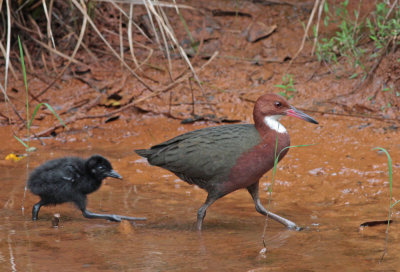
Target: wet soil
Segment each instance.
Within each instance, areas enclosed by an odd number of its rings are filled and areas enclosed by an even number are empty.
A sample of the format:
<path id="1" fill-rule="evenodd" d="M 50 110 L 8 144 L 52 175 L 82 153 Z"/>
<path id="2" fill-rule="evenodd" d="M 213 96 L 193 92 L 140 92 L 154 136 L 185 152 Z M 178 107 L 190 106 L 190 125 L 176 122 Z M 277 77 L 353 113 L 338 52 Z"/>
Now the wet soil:
<path id="1" fill-rule="evenodd" d="M 267 189 L 271 182 L 271 173 L 267 173 L 260 181 L 262 203 L 270 210 L 305 227 L 301 232 L 290 231 L 274 221 L 268 220 L 265 237 L 266 252 L 261 252 L 265 218 L 256 212 L 250 196 L 245 190 L 239 190 L 219 200 L 209 208 L 201 234 L 195 230 L 197 210 L 205 200 L 207 194 L 197 187 L 188 185 L 166 170 L 150 166 L 132 150 L 145 148 L 185 132 L 217 124 L 209 121 L 183 125 L 180 119 L 190 118 L 192 109 L 190 84 L 186 82 L 167 92 L 117 114 L 118 119 L 106 123 L 107 118 L 88 118 L 70 123 L 68 129 L 56 129 L 52 135 L 43 133 L 43 146 L 35 139 L 30 143 L 38 149 L 29 155 L 29 170 L 50 159 L 70 155 L 87 157 L 95 153 L 107 156 L 124 180 L 107 179 L 98 191 L 89 196 L 89 211 L 147 217 L 148 221 L 132 224 L 128 222 L 117 223 L 86 219 L 70 204 L 42 208 L 37 222 L 31 222 L 31 207 L 39 199 L 28 192 L 23 204 L 24 188 L 27 175 L 27 157 L 17 162 L 2 160 L 9 153 L 24 154 L 23 147 L 13 137 L 13 131 L 23 139 L 25 131 L 17 124 L 0 127 L 1 156 L 0 165 L 0 218 L 0 271 L 298 271 L 396 271 L 400 266 L 398 255 L 400 248 L 400 213 L 397 206 L 393 207 L 387 251 L 384 261 L 380 262 L 385 243 L 385 225 L 359 228 L 363 222 L 388 219 L 389 181 L 386 154 L 371 149 L 377 146 L 386 148 L 393 159 L 393 201 L 399 198 L 400 150 L 398 123 L 331 114 L 344 108 L 319 102 L 349 91 L 355 85 L 354 81 L 324 75 L 320 63 L 306 61 L 304 56 L 289 69 L 296 79 L 297 94 L 289 102 L 301 109 L 330 112 L 326 114 L 307 111 L 321 123 L 314 125 L 288 117 L 281 121 L 290 133 L 292 145 L 316 144 L 312 146 L 292 148 L 279 164 L 270 202 Z M 273 86 L 280 83 L 289 66 L 283 59 L 297 51 L 303 31 L 300 21 L 308 17 L 307 8 L 294 8 L 290 6 L 264 6 L 259 3 L 240 7 L 242 12 L 252 14 L 252 19 L 245 16 L 214 18 L 222 30 L 218 30 L 220 56 L 199 74 L 205 85 L 205 95 L 193 84 L 197 115 L 210 113 L 251 124 L 253 101 L 262 93 L 279 91 Z M 115 107 L 104 107 L 112 88 L 124 81 L 119 92 L 121 106 L 150 93 L 113 61 L 106 59 L 91 67 L 90 76 L 100 86 L 110 86 L 104 95 L 73 76 L 42 96 L 44 101 L 50 103 L 66 121 L 77 113 L 94 116 L 119 109 Z M 277 25 L 277 31 L 268 38 L 257 43 L 249 43 L 243 33 L 256 17 L 267 25 Z M 57 124 L 49 112 L 41 111 L 32 128 L 33 132 L 39 134 Z M 24 102 L 23 81 L 14 81 L 9 85 L 16 90 L 9 93 L 14 104 L 22 111 Z M 167 73 L 146 67 L 145 75 L 160 80 L 167 78 Z M 234 1 L 215 1 L 212 8 L 235 10 Z M 46 84 L 32 77 L 29 84 L 32 93 L 39 93 Z M 275 60 L 260 65 L 244 60 L 253 59 L 258 55 Z M 376 77 L 367 89 L 373 92 L 383 84 Z M 56 212 L 61 215 L 58 229 L 52 226 L 51 219 Z M 358 95 L 345 102 L 363 104 L 365 96 Z M 79 105 L 89 103 L 104 99 L 82 113 Z M 177 60 L 173 60 L 176 75 L 185 66 Z M 1 113 L 7 112 L 6 106 L 2 102 Z M 389 117 L 396 117 L 394 113 L 384 112 Z"/>

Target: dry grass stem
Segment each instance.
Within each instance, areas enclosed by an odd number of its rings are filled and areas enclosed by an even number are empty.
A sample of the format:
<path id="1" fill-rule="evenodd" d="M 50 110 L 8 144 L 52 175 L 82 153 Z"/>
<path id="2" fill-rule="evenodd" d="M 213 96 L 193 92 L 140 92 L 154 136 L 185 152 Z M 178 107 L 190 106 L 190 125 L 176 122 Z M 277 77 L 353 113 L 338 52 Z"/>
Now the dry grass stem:
<path id="1" fill-rule="evenodd" d="M 322 1 L 319 6 L 317 22 L 316 27 L 315 33 L 311 55 L 314 55 L 315 48 L 318 40 L 318 36 L 320 21 L 322 14 L 323 9 L 325 2 L 325 0 L 322 0 Z"/>
<path id="2" fill-rule="evenodd" d="M 119 35 L 120 51 L 120 56 L 123 61 L 124 59 L 124 50 L 123 37 L 122 20 L 122 15 L 120 11 L 119 20 Z M 122 64 L 121 65 L 122 67 Z"/>
<path id="3" fill-rule="evenodd" d="M 10 64 L 10 51 L 11 31 L 11 19 L 10 5 L 9 0 L 6 0 L 7 20 L 7 41 L 5 53 L 5 70 L 4 89 L 3 87 L 1 88 L 4 95 L 4 97 L 6 104 L 6 109 L 9 122 L 10 122 L 9 106 L 8 108 L 8 106 L 10 101 L 7 94 L 8 73 L 8 69 Z"/>
<path id="4" fill-rule="evenodd" d="M 303 50 L 306 39 L 308 35 L 308 32 L 310 28 L 314 17 L 320 3 L 320 0 L 315 0 L 313 8 L 307 24 L 303 38 L 300 46 L 298 50 L 294 56 L 290 61 L 289 66 L 290 67 L 292 63 L 298 56 L 302 50 Z M 325 0 L 321 0 L 323 1 Z"/>
<path id="5" fill-rule="evenodd" d="M 94 23 L 86 12 L 84 8 L 76 0 L 72 0 L 72 2 L 78 9 L 88 21 L 89 23 L 108 48 L 110 49 L 114 56 L 116 56 L 121 62 L 124 66 L 124 67 L 128 69 L 131 73 L 140 83 L 151 91 L 153 91 L 153 90 L 148 84 L 144 82 L 142 78 L 137 75 L 123 59 L 122 59 L 105 38 L 100 32 L 96 25 Z"/>
<path id="6" fill-rule="evenodd" d="M 86 64 L 71 57 L 57 50 L 50 47 L 46 44 L 40 41 L 33 37 L 30 38 L 38 44 L 57 55 L 69 61 L 73 62 L 73 63 L 78 65 L 85 66 Z"/>
<path id="7" fill-rule="evenodd" d="M 26 59 L 31 71 L 35 70 L 34 69 L 32 60 L 31 55 L 25 43 L 22 44 L 24 50 Z"/>
<path id="8" fill-rule="evenodd" d="M 385 18 L 386 21 L 390 16 L 393 11 L 395 6 L 398 4 L 398 0 L 395 0 L 391 6 Z"/>
<path id="9" fill-rule="evenodd" d="M 51 28 L 51 16 L 49 16 L 49 11 L 51 15 L 52 13 L 52 8 L 54 0 L 51 0 L 50 3 L 50 7 L 48 12 L 46 2 L 45 0 L 42 0 L 43 8 L 46 17 L 47 23 L 47 28 L 48 36 L 49 40 L 51 40 L 53 47 L 54 48 L 56 48 L 54 39 Z"/>
<path id="10" fill-rule="evenodd" d="M 15 80 L 19 79 L 18 78 L 18 76 L 17 76 L 12 64 L 13 63 L 9 63 L 9 66 L 8 66 Z M 5 60 L 7 58 L 7 54 L 6 50 L 1 42 L 0 43 L 0 49 L 4 57 Z"/>
<path id="11" fill-rule="evenodd" d="M 52 43 L 54 49 L 56 49 L 54 38 L 51 28 L 52 16 L 48 16 L 48 14 L 53 14 L 53 8 L 54 0 L 51 0 L 50 3 L 49 7 L 49 11 L 47 12 L 45 1 L 46 0 L 42 0 L 46 16 L 47 22 L 47 32 L 48 44 L 50 47 L 51 43 Z M 53 54 L 50 53 L 49 55 L 53 70 L 57 72 L 57 66 L 54 59 Z"/>
<path id="12" fill-rule="evenodd" d="M 157 1 L 153 4 L 156 6 L 170 8 L 178 8 L 195 10 L 196 9 L 192 7 L 187 5 L 181 4 L 176 4 L 175 0 L 173 4 L 166 2 Z M 98 0 L 98 2 L 105 2 L 116 3 L 127 4 L 140 5 L 144 5 L 144 2 L 147 0 Z"/>
<path id="13" fill-rule="evenodd" d="M 72 62 L 72 61 L 75 57 L 82 43 L 87 26 L 87 18 L 85 17 L 84 16 L 80 33 L 78 40 L 73 52 L 68 62 L 64 67 L 58 74 L 54 80 L 43 90 L 35 97 L 38 98 L 42 95 L 56 83 L 56 81 L 60 79 L 64 73 L 68 68 Z M 83 2 L 82 0 L 80 1 Z"/>
<path id="14" fill-rule="evenodd" d="M 130 52 L 133 60 L 136 66 L 136 68 L 140 69 L 140 66 L 135 56 L 133 45 L 133 39 L 132 35 L 133 31 L 132 32 L 133 18 L 133 4 L 130 4 L 129 18 L 128 23 L 128 40 Z"/>
<path id="15" fill-rule="evenodd" d="M 131 20 L 131 22 L 139 31 L 148 41 L 152 42 L 152 41 L 143 30 L 140 26 L 135 23 L 134 20 Z M 111 1 L 113 2 L 110 2 L 114 7 L 118 9 L 121 13 L 122 14 L 129 19 L 130 18 L 131 18 L 122 8 L 115 3 L 115 1 Z M 111 0 L 109 0 L 105 2 L 109 2 Z"/>

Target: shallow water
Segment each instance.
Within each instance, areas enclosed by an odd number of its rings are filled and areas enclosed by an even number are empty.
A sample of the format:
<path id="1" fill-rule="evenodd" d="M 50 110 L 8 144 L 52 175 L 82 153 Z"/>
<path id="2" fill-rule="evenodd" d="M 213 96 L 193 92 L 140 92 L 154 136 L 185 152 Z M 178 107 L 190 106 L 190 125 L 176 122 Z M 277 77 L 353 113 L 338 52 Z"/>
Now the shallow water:
<path id="1" fill-rule="evenodd" d="M 293 148 L 279 165 L 271 199 L 270 210 L 305 227 L 302 232 L 290 231 L 270 220 L 266 232 L 266 254 L 259 253 L 263 248 L 262 237 L 265 219 L 255 211 L 250 195 L 243 189 L 218 200 L 208 211 L 202 233 L 195 231 L 196 212 L 207 196 L 201 189 L 188 185 L 167 171 L 151 166 L 132 151 L 136 148 L 144 148 L 181 133 L 214 124 L 181 125 L 176 121 L 161 117 L 145 115 L 139 119 L 127 123 L 121 120 L 110 123 L 106 127 L 46 140 L 46 147 L 33 142 L 39 149 L 30 156 L 31 169 L 49 159 L 67 155 L 88 156 L 96 152 L 107 156 L 124 180 L 107 179 L 100 190 L 90 195 L 88 209 L 95 212 L 111 213 L 148 217 L 147 221 L 134 224 L 85 219 L 76 208 L 69 204 L 42 208 L 37 222 L 31 222 L 31 207 L 39 199 L 28 192 L 24 203 L 25 212 L 21 211 L 26 175 L 26 158 L 16 163 L 3 160 L 0 165 L 2 189 L 0 193 L 1 212 L 0 235 L 0 271 L 147 271 L 396 271 L 400 264 L 397 254 L 399 250 L 399 213 L 397 208 L 392 209 L 394 222 L 390 228 L 388 253 L 383 262 L 378 263 L 384 249 L 385 226 L 368 227 L 360 230 L 359 225 L 365 221 L 386 220 L 389 192 L 386 155 L 370 150 L 377 145 L 387 148 L 394 160 L 394 198 L 400 195 L 398 183 L 400 151 L 396 131 L 384 130 L 385 123 L 373 123 L 365 129 L 362 125 L 368 120 L 356 119 L 342 119 L 324 116 L 315 116 L 321 124 L 316 126 L 294 119 L 286 118 L 283 122 L 291 135 L 293 145 L 304 144 L 319 144 L 314 146 Z M 267 208 L 268 197 L 266 190 L 272 175 L 268 173 L 261 180 L 261 200 Z M 16 142 L 4 148 L 2 155 L 22 149 Z M 54 213 L 61 213 L 60 227 L 52 228 L 51 220 Z M 117 128 L 126 136 L 119 138 L 112 136 Z M 1 135 L 8 135 L 7 128 L 3 127 Z"/>
<path id="2" fill-rule="evenodd" d="M 293 145 L 318 144 L 313 146 L 293 148 L 279 164 L 270 204 L 267 189 L 271 182 L 271 172 L 261 178 L 261 200 L 268 209 L 304 227 L 303 232 L 290 231 L 274 221 L 268 221 L 265 235 L 266 253 L 260 253 L 264 247 L 262 239 L 266 219 L 256 212 L 251 198 L 246 190 L 239 190 L 217 201 L 208 209 L 201 234 L 195 230 L 197 210 L 206 199 L 205 192 L 180 180 L 168 171 L 152 166 L 132 151 L 137 148 L 146 148 L 182 133 L 215 124 L 206 122 L 183 126 L 177 120 L 141 113 L 130 108 L 122 113 L 116 121 L 104 123 L 104 119 L 86 119 L 71 124 L 68 131 L 59 130 L 56 138 L 42 139 L 47 144 L 43 147 L 35 139 L 31 144 L 39 148 L 29 158 L 30 170 L 50 159 L 68 155 L 88 156 L 97 153 L 107 156 L 124 180 L 107 179 L 98 191 L 89 195 L 88 210 L 95 212 L 148 217 L 147 221 L 134 224 L 127 222 L 118 223 L 84 218 L 72 204 L 41 208 L 38 221 L 31 222 L 31 208 L 39 198 L 27 192 L 23 212 L 21 208 L 27 174 L 26 159 L 16 162 L 5 161 L 4 157 L 10 153 L 23 154 L 23 148 L 14 138 L 10 127 L 0 127 L 0 185 L 0 271 L 299 271 L 398 271 L 400 266 L 399 207 L 393 208 L 387 253 L 383 261 L 379 263 L 384 248 L 386 226 L 359 228 L 366 221 L 385 220 L 388 215 L 389 192 L 387 158 L 384 154 L 370 149 L 380 145 L 388 150 L 393 160 L 393 200 L 400 199 L 400 145 L 398 128 L 388 123 L 358 118 L 347 118 L 309 113 L 321 123 L 317 126 L 292 118 L 282 120 L 290 134 Z M 282 83 L 282 75 L 293 74 L 297 91 L 291 103 L 296 107 L 331 112 L 344 109 L 320 102 L 352 91 L 357 82 L 345 75 L 340 78 L 328 72 L 329 68 L 309 59 L 312 43 L 308 41 L 304 50 L 290 68 L 284 60 L 295 55 L 300 45 L 304 29 L 303 23 L 308 21 L 312 5 L 296 8 L 286 5 L 263 5 L 246 1 L 195 1 L 194 7 L 234 11 L 238 9 L 254 16 L 208 16 L 209 23 L 215 26 L 215 36 L 221 44 L 218 57 L 199 75 L 204 85 L 206 96 L 193 84 L 197 114 L 210 113 L 207 103 L 214 105 L 217 115 L 250 122 L 254 99 L 263 93 L 280 91 L 274 86 Z M 71 76 L 40 97 L 53 106 L 65 121 L 83 108 L 78 105 L 95 102 L 100 92 Z M 90 66 L 89 79 L 107 86 L 106 93 L 116 90 L 124 75 L 128 78 L 120 93 L 122 106 L 149 93 L 129 74 L 106 56 L 98 63 Z M 136 106 L 145 111 L 169 113 L 180 118 L 187 118 L 191 112 L 192 86 L 187 82 Z M 149 82 L 152 88 L 170 84 L 170 74 L 154 67 L 167 67 L 162 52 L 158 52 L 142 74 L 158 80 Z M 244 34 L 256 20 L 268 26 L 277 25 L 277 32 L 256 43 L 248 43 Z M 21 113 L 25 108 L 24 81 L 10 82 L 11 100 Z M 382 94 L 384 80 L 378 78 L 351 101 L 360 103 L 377 90 Z M 32 129 L 38 133 L 54 125 L 54 118 L 48 113 L 40 111 Z M 204 14 L 182 9 L 192 31 L 203 26 Z M 48 85 L 34 77 L 28 79 L 31 93 L 39 93 Z M 187 38 L 181 20 L 171 20 L 179 39 Z M 83 114 L 94 115 L 112 111 L 101 103 Z M 187 65 L 173 59 L 173 75 L 187 71 Z M 54 213 L 61 215 L 58 228 L 53 228 L 51 221 Z M 361 7 L 369 15 L 374 1 L 365 1 Z M 4 103 L 0 103 L 0 113 L 8 115 Z M 20 137 L 24 132 L 15 124 L 13 129 Z M 199 67 L 206 61 L 197 59 L 193 65 Z M 88 54 L 84 50 L 77 59 L 86 59 Z M 260 57 L 269 62 L 253 63 Z M 368 107 L 379 108 L 380 104 L 372 105 Z M 350 1 L 351 6 L 359 1 Z"/>

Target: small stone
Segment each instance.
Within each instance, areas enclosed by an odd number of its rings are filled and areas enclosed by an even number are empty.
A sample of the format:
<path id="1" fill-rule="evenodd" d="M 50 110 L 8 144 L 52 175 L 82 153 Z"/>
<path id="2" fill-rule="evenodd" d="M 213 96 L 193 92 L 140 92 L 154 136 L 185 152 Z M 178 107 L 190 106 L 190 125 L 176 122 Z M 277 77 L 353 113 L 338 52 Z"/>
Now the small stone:
<path id="1" fill-rule="evenodd" d="M 59 213 L 55 213 L 53 216 L 52 221 L 52 226 L 53 228 L 57 228 L 59 227 L 60 215 Z"/>

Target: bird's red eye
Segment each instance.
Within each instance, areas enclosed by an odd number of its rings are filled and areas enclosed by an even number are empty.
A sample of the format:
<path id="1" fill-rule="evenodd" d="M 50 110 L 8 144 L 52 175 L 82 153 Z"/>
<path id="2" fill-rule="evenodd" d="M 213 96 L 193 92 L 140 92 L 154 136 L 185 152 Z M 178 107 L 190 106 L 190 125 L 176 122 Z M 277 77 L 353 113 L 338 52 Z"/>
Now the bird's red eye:
<path id="1" fill-rule="evenodd" d="M 276 101 L 275 103 L 274 101 L 274 105 L 277 109 L 278 108 L 282 107 L 282 103 L 278 101 Z"/>

